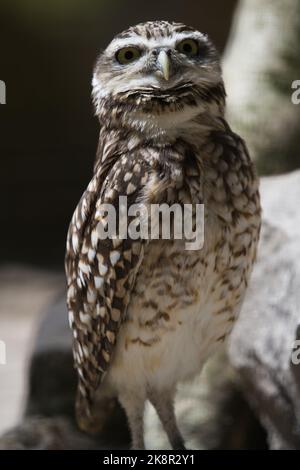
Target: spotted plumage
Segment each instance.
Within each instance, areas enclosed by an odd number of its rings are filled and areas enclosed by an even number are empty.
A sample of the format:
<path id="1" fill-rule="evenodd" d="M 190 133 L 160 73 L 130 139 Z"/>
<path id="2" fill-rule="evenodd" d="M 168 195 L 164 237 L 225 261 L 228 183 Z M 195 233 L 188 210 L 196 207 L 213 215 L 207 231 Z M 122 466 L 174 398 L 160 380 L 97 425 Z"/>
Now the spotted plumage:
<path id="1" fill-rule="evenodd" d="M 183 439 L 177 426 L 173 406 L 176 384 L 197 374 L 207 359 L 228 336 L 240 310 L 256 253 L 260 226 L 260 208 L 257 177 L 243 140 L 232 132 L 224 117 L 225 95 L 218 55 L 208 37 L 183 24 L 157 21 L 137 25 L 116 36 L 98 59 L 93 76 L 93 98 L 100 125 L 99 142 L 93 177 L 76 208 L 69 228 L 66 257 L 69 318 L 74 337 L 74 360 L 78 374 L 77 417 L 82 429 L 92 429 L 96 426 L 93 407 L 97 393 L 107 387 L 118 397 L 127 414 L 134 448 L 143 448 L 143 413 L 145 400 L 149 399 L 155 407 L 174 448 L 184 448 Z M 184 240 L 103 238 L 99 235 L 107 228 L 107 221 L 101 210 L 102 204 L 112 204 L 120 216 L 120 196 L 126 196 L 129 204 L 204 204 L 204 246 L 197 250 L 186 250 Z M 127 222 L 134 220 L 132 215 Z"/>

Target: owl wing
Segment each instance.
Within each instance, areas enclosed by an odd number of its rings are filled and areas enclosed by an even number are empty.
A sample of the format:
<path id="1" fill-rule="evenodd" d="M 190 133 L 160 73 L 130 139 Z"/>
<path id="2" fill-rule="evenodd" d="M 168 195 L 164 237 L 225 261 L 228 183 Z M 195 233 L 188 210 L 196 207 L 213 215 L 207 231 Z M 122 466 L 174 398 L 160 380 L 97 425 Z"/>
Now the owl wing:
<path id="1" fill-rule="evenodd" d="M 127 207 L 139 200 L 148 177 L 147 164 L 136 155 L 131 155 L 128 159 L 125 155 L 100 165 L 78 205 L 73 215 L 68 234 L 66 258 L 66 270 L 68 286 L 67 300 L 70 324 L 74 335 L 73 348 L 74 360 L 79 379 L 76 406 L 78 423 L 82 429 L 89 430 L 93 428 L 92 406 L 94 394 L 110 364 L 120 325 L 125 316 L 131 293 L 139 266 L 143 257 L 143 246 L 146 240 L 119 239 L 104 238 L 99 235 L 107 227 L 105 218 L 100 210 L 103 204 L 110 204 L 115 208 L 117 217 L 120 210 L 119 196 L 127 196 Z"/>

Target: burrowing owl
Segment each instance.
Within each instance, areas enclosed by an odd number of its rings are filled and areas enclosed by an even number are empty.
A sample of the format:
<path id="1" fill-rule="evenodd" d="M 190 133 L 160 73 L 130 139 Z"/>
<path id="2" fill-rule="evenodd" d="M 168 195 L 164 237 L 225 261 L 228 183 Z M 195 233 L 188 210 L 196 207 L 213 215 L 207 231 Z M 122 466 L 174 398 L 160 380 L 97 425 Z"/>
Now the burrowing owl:
<path id="1" fill-rule="evenodd" d="M 257 177 L 243 140 L 232 132 L 224 117 L 225 93 L 218 54 L 207 36 L 184 24 L 156 21 L 136 25 L 116 36 L 98 59 L 93 76 L 93 97 L 100 124 L 99 145 L 92 178 L 74 213 L 68 235 L 66 261 L 69 318 L 74 337 L 74 356 L 78 377 L 77 414 L 80 426 L 86 430 L 93 425 L 92 407 L 97 389 L 108 386 L 113 390 L 126 412 L 132 437 L 133 448 L 144 449 L 143 416 L 145 401 L 150 400 L 156 409 L 173 448 L 184 448 L 183 439 L 178 429 L 174 413 L 174 396 L 177 383 L 192 377 L 200 371 L 205 361 L 228 336 L 239 313 L 256 253 L 260 226 L 260 207 Z M 108 223 L 99 208 L 105 203 L 113 205 L 119 213 L 119 195 L 128 197 L 128 203 L 204 204 L 204 246 L 199 250 L 186 250 L 184 240 L 113 238 L 102 239 L 99 232 Z"/>

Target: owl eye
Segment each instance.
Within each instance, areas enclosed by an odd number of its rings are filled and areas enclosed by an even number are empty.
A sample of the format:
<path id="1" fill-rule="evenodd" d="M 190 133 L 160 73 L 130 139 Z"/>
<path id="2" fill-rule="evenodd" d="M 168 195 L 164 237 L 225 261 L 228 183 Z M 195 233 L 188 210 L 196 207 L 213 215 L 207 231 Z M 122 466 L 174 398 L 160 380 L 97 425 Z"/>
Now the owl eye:
<path id="1" fill-rule="evenodd" d="M 116 54 L 116 58 L 119 63 L 123 65 L 128 64 L 136 60 L 141 56 L 141 50 L 135 47 L 127 47 L 120 49 Z"/>
<path id="2" fill-rule="evenodd" d="M 188 56 L 192 57 L 197 55 L 199 51 L 199 46 L 197 41 L 193 39 L 186 39 L 178 43 L 176 48 L 179 52 Z"/>

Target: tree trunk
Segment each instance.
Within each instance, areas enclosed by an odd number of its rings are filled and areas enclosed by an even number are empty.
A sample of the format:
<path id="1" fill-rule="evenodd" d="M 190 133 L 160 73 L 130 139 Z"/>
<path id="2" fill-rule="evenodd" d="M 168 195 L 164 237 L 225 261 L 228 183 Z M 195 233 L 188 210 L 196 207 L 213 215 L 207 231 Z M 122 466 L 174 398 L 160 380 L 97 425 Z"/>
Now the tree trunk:
<path id="1" fill-rule="evenodd" d="M 240 0 L 236 12 L 230 37 L 224 56 L 224 76 L 228 94 L 228 117 L 234 129 L 244 137 L 261 173 L 276 173 L 293 169 L 300 166 L 300 104 L 292 103 L 292 95 L 298 93 L 291 86 L 296 80 L 300 80 L 300 0 Z"/>

